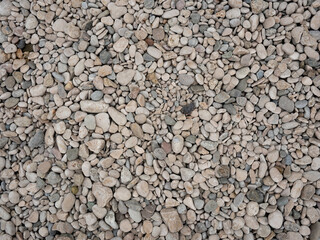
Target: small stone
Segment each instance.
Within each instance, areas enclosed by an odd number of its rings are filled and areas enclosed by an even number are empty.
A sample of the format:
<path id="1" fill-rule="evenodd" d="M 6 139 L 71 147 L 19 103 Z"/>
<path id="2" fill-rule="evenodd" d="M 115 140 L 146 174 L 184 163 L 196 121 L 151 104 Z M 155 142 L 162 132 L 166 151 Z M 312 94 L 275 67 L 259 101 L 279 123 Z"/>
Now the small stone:
<path id="1" fill-rule="evenodd" d="M 315 193 L 315 187 L 312 185 L 307 185 L 305 186 L 304 186 L 302 191 L 301 194 L 301 198 L 304 200 L 310 200 L 313 196 Z"/>
<path id="2" fill-rule="evenodd" d="M 19 102 L 19 98 L 9 98 L 5 101 L 4 106 L 7 108 L 12 108 L 16 106 Z"/>
<path id="3" fill-rule="evenodd" d="M 240 181 L 244 181 L 247 177 L 247 171 L 241 169 L 237 169 L 236 172 L 236 177 L 237 181 L 242 182 Z"/>
<path id="4" fill-rule="evenodd" d="M 132 230 L 132 226 L 129 220 L 127 219 L 125 219 L 121 221 L 120 224 L 120 230 L 126 233 L 126 232 L 130 232 Z"/>
<path id="5" fill-rule="evenodd" d="M 177 154 L 181 152 L 184 146 L 184 140 L 182 136 L 178 135 L 176 136 L 172 139 L 172 148 L 173 152 Z"/>
<path id="6" fill-rule="evenodd" d="M 47 176 L 47 178 L 46 176 L 48 182 L 50 185 L 54 185 L 60 182 L 61 180 L 61 178 L 59 174 L 52 172 L 50 172 Z"/>
<path id="7" fill-rule="evenodd" d="M 97 154 L 101 152 L 100 151 L 105 147 L 105 141 L 102 139 L 94 139 L 92 140 L 91 140 L 87 142 L 86 143 L 87 147 L 88 145 L 89 150 Z"/>
<path id="8" fill-rule="evenodd" d="M 311 229 L 310 240 L 319 240 L 320 236 L 320 221 L 317 222 L 312 224 L 310 228 Z"/>
<path id="9" fill-rule="evenodd" d="M 117 74 L 117 82 L 120 84 L 125 86 L 129 84 L 132 80 L 135 75 L 136 71 L 131 69 L 126 69 L 128 70 L 125 70 Z"/>
<path id="10" fill-rule="evenodd" d="M 144 0 L 144 7 L 148 9 L 152 9 L 154 5 L 154 0 Z"/>
<path id="11" fill-rule="evenodd" d="M 268 3 L 263 0 L 252 0 L 251 3 L 251 7 L 252 11 L 254 14 L 258 14 L 265 10 L 268 6 Z"/>
<path id="12" fill-rule="evenodd" d="M 82 111 L 90 113 L 98 113 L 107 112 L 109 106 L 105 103 L 101 101 L 102 102 L 98 102 L 89 100 L 84 100 L 80 102 L 80 107 Z"/>
<path id="13" fill-rule="evenodd" d="M 221 91 L 220 93 L 215 96 L 214 100 L 219 103 L 223 103 L 229 99 L 230 98 L 229 94 L 225 93 L 227 92 Z"/>
<path id="14" fill-rule="evenodd" d="M 181 112 L 186 115 L 190 115 L 193 111 L 195 109 L 195 105 L 194 102 L 189 103 L 191 104 L 187 104 L 182 107 Z"/>
<path id="15" fill-rule="evenodd" d="M 108 211 L 108 212 L 105 217 L 104 219 L 107 224 L 112 228 L 114 229 L 118 229 L 119 227 L 115 219 L 115 213 L 112 211 Z"/>
<path id="16" fill-rule="evenodd" d="M 100 113 L 96 115 L 95 116 L 95 120 L 97 127 L 99 127 L 104 131 L 102 132 L 106 132 L 108 131 L 110 126 L 110 122 L 109 115 L 106 113 Z"/>
<path id="17" fill-rule="evenodd" d="M 14 122 L 17 126 L 22 127 L 28 127 L 32 124 L 32 120 L 30 118 L 26 117 L 18 117 L 14 119 Z"/>
<path id="18" fill-rule="evenodd" d="M 113 121 L 118 125 L 125 125 L 127 121 L 127 120 L 124 114 L 118 111 L 114 108 L 113 107 L 109 107 L 108 109 L 108 113 Z"/>
<path id="19" fill-rule="evenodd" d="M 56 116 L 60 119 L 66 119 L 71 116 L 71 111 L 68 107 L 62 106 L 58 108 L 56 112 Z"/>
<path id="20" fill-rule="evenodd" d="M 286 96 L 282 96 L 281 98 L 280 96 L 279 103 L 279 107 L 286 111 L 291 112 L 295 111 L 294 110 L 294 102 L 287 97 Z"/>
<path id="21" fill-rule="evenodd" d="M 75 197 L 72 193 L 68 193 L 65 197 L 63 201 L 61 206 L 63 211 L 66 212 L 70 212 L 72 209 L 75 203 L 76 198 Z"/>
<path id="22" fill-rule="evenodd" d="M 246 68 L 242 68 L 236 72 L 236 76 L 238 79 L 242 79 L 246 77 L 249 73 L 250 71 L 249 67 L 244 67 Z"/>
<path id="23" fill-rule="evenodd" d="M 36 148 L 40 146 L 44 143 L 44 132 L 41 130 L 37 130 L 39 131 L 36 131 L 35 135 L 32 137 L 31 138 L 28 143 L 28 146 L 32 149 Z"/>
<path id="24" fill-rule="evenodd" d="M 147 182 L 145 181 L 141 181 L 137 184 L 136 189 L 139 195 L 143 197 L 147 197 L 149 193 L 149 186 Z"/>
<path id="25" fill-rule="evenodd" d="M 320 27 L 320 15 L 318 14 L 314 16 L 313 16 L 310 23 L 310 27 L 315 30 L 318 30 Z"/>
<path id="26" fill-rule="evenodd" d="M 116 52 L 120 53 L 124 51 L 128 45 L 128 43 L 129 43 L 127 39 L 123 37 L 122 37 L 115 43 L 114 43 L 113 47 Z"/>
<path id="27" fill-rule="evenodd" d="M 4 0 L 0 2 L 0 16 L 10 16 L 12 7 L 12 4 L 10 0 Z"/>
<path id="28" fill-rule="evenodd" d="M 72 161 L 78 158 L 78 154 L 79 150 L 78 148 L 71 148 L 73 149 L 68 149 L 67 152 L 67 159 L 70 161 Z"/>
<path id="29" fill-rule="evenodd" d="M 97 205 L 100 207 L 105 207 L 113 197 L 113 193 L 111 189 L 107 187 L 102 186 L 102 184 L 100 183 L 94 183 L 92 187 L 92 193 L 95 197 L 97 201 Z"/>
<path id="30" fill-rule="evenodd" d="M 280 229 L 283 223 L 283 214 L 278 210 L 275 211 L 270 214 L 269 214 L 268 218 L 268 222 L 271 227 L 275 229 Z"/>
<path id="31" fill-rule="evenodd" d="M 171 10 L 170 10 L 163 13 L 162 18 L 166 19 L 170 19 L 179 15 L 179 11 L 175 9 Z"/>
<path id="32" fill-rule="evenodd" d="M 181 168 L 180 171 L 182 180 L 186 182 L 190 181 L 193 177 L 195 174 L 196 173 L 192 170 L 187 168 Z"/>
<path id="33" fill-rule="evenodd" d="M 110 10 L 110 14 L 113 19 L 119 19 L 119 18 L 127 13 L 127 8 L 125 7 L 120 7 L 115 4 L 116 3 L 111 2 L 107 5 L 109 12 Z"/>
<path id="34" fill-rule="evenodd" d="M 131 197 L 131 193 L 128 189 L 124 187 L 121 187 L 117 189 L 114 194 L 115 199 L 123 201 L 128 201 Z"/>
<path id="35" fill-rule="evenodd" d="M 1 219 L 2 219 L 7 221 L 11 218 L 10 213 L 7 212 L 4 208 L 0 207 L 0 215 Z"/>
<path id="36" fill-rule="evenodd" d="M 250 190 L 247 194 L 247 198 L 250 200 L 258 203 L 262 203 L 264 199 L 264 196 L 262 192 L 258 190 L 254 189 L 252 190 Z"/>
<path id="37" fill-rule="evenodd" d="M 165 35 L 163 28 L 154 28 L 156 29 L 152 29 L 152 31 L 153 39 L 157 41 L 160 41 L 164 39 Z"/>
<path id="38" fill-rule="evenodd" d="M 167 209 L 162 209 L 160 212 L 162 218 L 164 222 L 167 226 L 168 227 L 170 232 L 174 233 L 180 231 L 183 227 L 183 225 L 180 217 L 176 209 L 172 208 L 165 208 Z"/>
<path id="39" fill-rule="evenodd" d="M 182 85 L 187 86 L 189 86 L 193 84 L 194 82 L 194 77 L 190 75 L 185 74 L 181 74 L 180 76 L 179 74 L 179 81 Z"/>
<path id="40" fill-rule="evenodd" d="M 162 148 L 156 148 L 153 153 L 156 158 L 160 160 L 164 160 L 165 159 L 167 154 L 166 153 Z"/>
<path id="41" fill-rule="evenodd" d="M 209 200 L 205 205 L 204 210 L 206 210 L 204 211 L 208 213 L 215 212 L 217 210 L 218 206 L 217 202 L 214 200 Z"/>
<path id="42" fill-rule="evenodd" d="M 33 15 L 31 13 L 25 21 L 25 25 L 26 29 L 30 30 L 31 29 L 35 29 L 38 25 L 38 21 L 36 17 Z"/>

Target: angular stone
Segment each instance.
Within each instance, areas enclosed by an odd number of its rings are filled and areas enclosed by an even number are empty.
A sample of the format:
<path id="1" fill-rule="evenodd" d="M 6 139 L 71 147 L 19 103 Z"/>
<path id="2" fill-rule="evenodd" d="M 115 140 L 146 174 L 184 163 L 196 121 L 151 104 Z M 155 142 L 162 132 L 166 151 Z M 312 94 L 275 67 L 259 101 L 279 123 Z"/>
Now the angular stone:
<path id="1" fill-rule="evenodd" d="M 180 217 L 176 209 L 172 208 L 161 209 L 160 213 L 162 217 L 164 222 L 167 226 L 170 232 L 174 233 L 180 231 L 183 227 L 183 225 Z"/>
<path id="2" fill-rule="evenodd" d="M 111 189 L 107 187 L 105 187 L 100 183 L 94 183 L 92 187 L 92 193 L 95 197 L 97 201 L 97 205 L 100 207 L 105 207 L 113 197 L 113 193 Z"/>

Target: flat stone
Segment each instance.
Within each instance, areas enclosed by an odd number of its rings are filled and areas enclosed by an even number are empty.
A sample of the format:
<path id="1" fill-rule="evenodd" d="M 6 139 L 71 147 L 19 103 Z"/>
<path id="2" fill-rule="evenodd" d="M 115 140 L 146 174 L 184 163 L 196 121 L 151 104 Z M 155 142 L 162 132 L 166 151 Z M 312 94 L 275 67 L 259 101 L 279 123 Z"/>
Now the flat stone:
<path id="1" fill-rule="evenodd" d="M 147 197 L 149 193 L 149 184 L 145 181 L 141 181 L 137 184 L 136 189 L 139 195 L 143 197 Z"/>
<path id="2" fill-rule="evenodd" d="M 38 25 L 38 20 L 34 15 L 30 14 L 25 21 L 25 25 L 26 29 L 30 30 L 31 29 L 35 29 Z"/>
<path id="3" fill-rule="evenodd" d="M 135 75 L 136 71 L 132 69 L 127 69 L 117 74 L 117 82 L 122 85 L 127 86 L 132 80 Z"/>
<path id="4" fill-rule="evenodd" d="M 189 86 L 193 84 L 194 82 L 194 77 L 190 75 L 186 74 L 183 74 L 179 75 L 179 80 L 180 84 L 184 85 L 185 86 Z"/>
<path id="5" fill-rule="evenodd" d="M 154 28 L 156 29 L 152 29 L 152 36 L 154 40 L 159 41 L 164 39 L 165 35 L 163 28 Z"/>
<path id="6" fill-rule="evenodd" d="M 247 198 L 250 200 L 258 203 L 262 203 L 264 199 L 264 196 L 262 192 L 258 190 L 254 189 L 252 190 L 250 190 L 247 194 Z"/>
<path id="7" fill-rule="evenodd" d="M 127 121 L 127 120 L 124 114 L 120 112 L 114 108 L 113 107 L 109 107 L 108 109 L 108 113 L 112 120 L 118 125 L 125 125 Z"/>
<path id="8" fill-rule="evenodd" d="M 181 152 L 184 146 L 184 138 L 182 136 L 178 135 L 176 137 L 175 135 L 173 139 L 172 140 L 172 148 L 173 152 L 177 154 Z"/>
<path id="9" fill-rule="evenodd" d="M 7 108 L 12 108 L 16 106 L 19 102 L 19 98 L 15 98 L 11 97 L 12 98 L 9 98 L 5 101 L 4 106 Z"/>
<path id="10" fill-rule="evenodd" d="M 195 174 L 195 171 L 192 170 L 187 168 L 181 168 L 180 171 L 182 180 L 186 182 L 191 180 Z"/>
<path id="11" fill-rule="evenodd" d="M 91 140 L 85 143 L 88 146 L 89 150 L 93 152 L 98 154 L 105 146 L 105 141 L 102 139 L 95 139 Z"/>
<path id="12" fill-rule="evenodd" d="M 25 116 L 26 117 L 16 117 L 14 120 L 14 122 L 17 126 L 22 127 L 29 127 L 32 123 L 32 119 L 29 118 Z"/>
<path id="13" fill-rule="evenodd" d="M 269 214 L 268 218 L 268 222 L 271 227 L 275 229 L 280 229 L 283 223 L 283 214 L 278 210 L 275 211 L 270 214 Z"/>
<path id="14" fill-rule="evenodd" d="M 46 177 L 49 184 L 52 185 L 58 184 L 61 180 L 61 179 L 60 175 L 54 172 L 50 172 L 47 176 L 48 177 Z"/>
<path id="15" fill-rule="evenodd" d="M 95 115 L 95 118 L 96 126 L 101 128 L 104 131 L 102 132 L 106 132 L 108 131 L 110 126 L 110 122 L 109 115 L 106 113 L 99 113 Z"/>
<path id="16" fill-rule="evenodd" d="M 229 99 L 230 98 L 229 94 L 225 93 L 227 92 L 222 91 L 221 92 L 217 94 L 214 98 L 215 101 L 219 103 L 223 103 Z"/>
<path id="17" fill-rule="evenodd" d="M 70 212 L 72 209 L 75 203 L 76 198 L 75 197 L 72 193 L 68 193 L 65 197 L 63 201 L 61 206 L 63 211 L 66 212 Z"/>
<path id="18" fill-rule="evenodd" d="M 115 51 L 120 53 L 124 51 L 128 45 L 128 43 L 129 43 L 127 39 L 123 37 L 121 37 L 118 41 L 114 43 L 113 47 Z"/>
<path id="19" fill-rule="evenodd" d="M 41 130 L 37 130 L 34 136 L 30 138 L 30 139 L 28 143 L 28 147 L 29 145 L 30 149 L 32 149 L 36 148 L 40 146 L 44 143 L 44 132 Z"/>
<path id="20" fill-rule="evenodd" d="M 107 112 L 108 108 L 108 104 L 107 104 L 102 101 L 96 102 L 98 101 L 84 100 L 80 102 L 80 107 L 82 111 L 90 113 L 98 113 Z"/>
<path id="21" fill-rule="evenodd" d="M 105 187 L 100 183 L 94 183 L 92 187 L 92 193 L 95 197 L 97 201 L 97 205 L 100 207 L 105 207 L 113 197 L 113 193 L 111 189 L 107 187 Z"/>
<path id="22" fill-rule="evenodd" d="M 281 96 L 283 97 L 280 97 L 279 102 L 279 107 L 286 111 L 291 112 L 295 111 L 294 110 L 294 102 L 292 100 L 285 96 Z"/>
<path id="23" fill-rule="evenodd" d="M 167 226 L 170 232 L 176 232 L 180 231 L 183 227 L 183 225 L 180 217 L 176 209 L 172 208 L 165 208 L 167 209 L 162 209 L 160 212 L 162 218 L 164 222 Z"/>
<path id="24" fill-rule="evenodd" d="M 167 19 L 169 19 L 175 17 L 179 15 L 179 10 L 173 9 L 174 10 L 170 10 L 163 13 L 162 18 Z"/>
<path id="25" fill-rule="evenodd" d="M 204 208 L 205 212 L 209 213 L 214 212 L 218 209 L 218 205 L 216 201 L 214 200 L 210 200 L 205 204 Z"/>

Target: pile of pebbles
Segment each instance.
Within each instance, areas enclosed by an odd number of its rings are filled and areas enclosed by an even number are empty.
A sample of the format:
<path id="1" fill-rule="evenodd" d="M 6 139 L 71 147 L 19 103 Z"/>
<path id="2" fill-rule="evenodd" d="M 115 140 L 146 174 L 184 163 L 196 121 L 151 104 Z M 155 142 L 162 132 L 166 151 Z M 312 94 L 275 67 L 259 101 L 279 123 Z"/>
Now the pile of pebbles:
<path id="1" fill-rule="evenodd" d="M 89 239 L 138 240 L 199 240 L 238 239 L 319 240 L 320 234 L 320 0 L 277 1 L 273 0 L 201 0 L 197 1 L 181 0 L 0 0 L 0 236 L 2 240 L 13 239 L 80 240 Z"/>

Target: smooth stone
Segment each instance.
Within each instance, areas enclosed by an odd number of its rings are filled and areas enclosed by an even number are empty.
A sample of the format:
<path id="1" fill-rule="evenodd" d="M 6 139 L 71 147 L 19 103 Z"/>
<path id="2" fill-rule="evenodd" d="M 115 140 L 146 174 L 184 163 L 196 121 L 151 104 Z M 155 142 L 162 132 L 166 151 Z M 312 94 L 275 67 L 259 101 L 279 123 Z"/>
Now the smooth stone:
<path id="1" fill-rule="evenodd" d="M 50 172 L 47 176 L 46 178 L 49 184 L 52 185 L 58 184 L 61 180 L 61 179 L 60 175 L 54 172 Z"/>
<path id="2" fill-rule="evenodd" d="M 214 200 L 210 200 L 205 204 L 204 208 L 205 212 L 209 213 L 214 212 L 217 210 L 218 206 L 217 202 Z"/>
<path id="3" fill-rule="evenodd" d="M 70 212 L 72 209 L 75 203 L 76 198 L 75 197 L 72 193 L 68 193 L 65 197 L 62 203 L 61 207 L 64 212 Z"/>
<path id="4" fill-rule="evenodd" d="M 176 137 L 175 135 L 173 139 L 172 140 L 172 148 L 173 152 L 177 154 L 181 152 L 184 146 L 184 138 L 182 136 L 178 135 Z"/>
<path id="5" fill-rule="evenodd" d="M 222 103 L 226 102 L 230 97 L 229 94 L 225 93 L 227 92 L 222 91 L 221 92 L 217 94 L 214 98 L 215 102 Z"/>
<path id="6" fill-rule="evenodd" d="M 108 113 L 111 118 L 117 125 L 121 125 L 122 126 L 126 124 L 127 122 L 126 116 L 121 112 L 120 112 L 114 108 L 113 107 L 109 107 L 108 109 Z"/>
<path id="7" fill-rule="evenodd" d="M 190 75 L 186 74 L 182 74 L 178 76 L 180 77 L 178 78 L 180 83 L 185 86 L 189 86 L 193 84 L 194 82 L 194 77 Z"/>
<path id="8" fill-rule="evenodd" d="M 105 103 L 102 101 L 96 102 L 98 101 L 84 100 L 80 102 L 80 107 L 82 111 L 90 113 L 98 113 L 107 112 L 109 105 Z"/>
<path id="9" fill-rule="evenodd" d="M 294 102 L 292 100 L 285 96 L 281 96 L 279 100 L 279 107 L 288 112 L 293 112 L 294 110 Z"/>
<path id="10" fill-rule="evenodd" d="M 127 69 L 117 74 L 117 78 L 116 78 L 118 83 L 125 86 L 129 84 L 132 80 L 135 75 L 136 71 L 132 69 Z"/>

